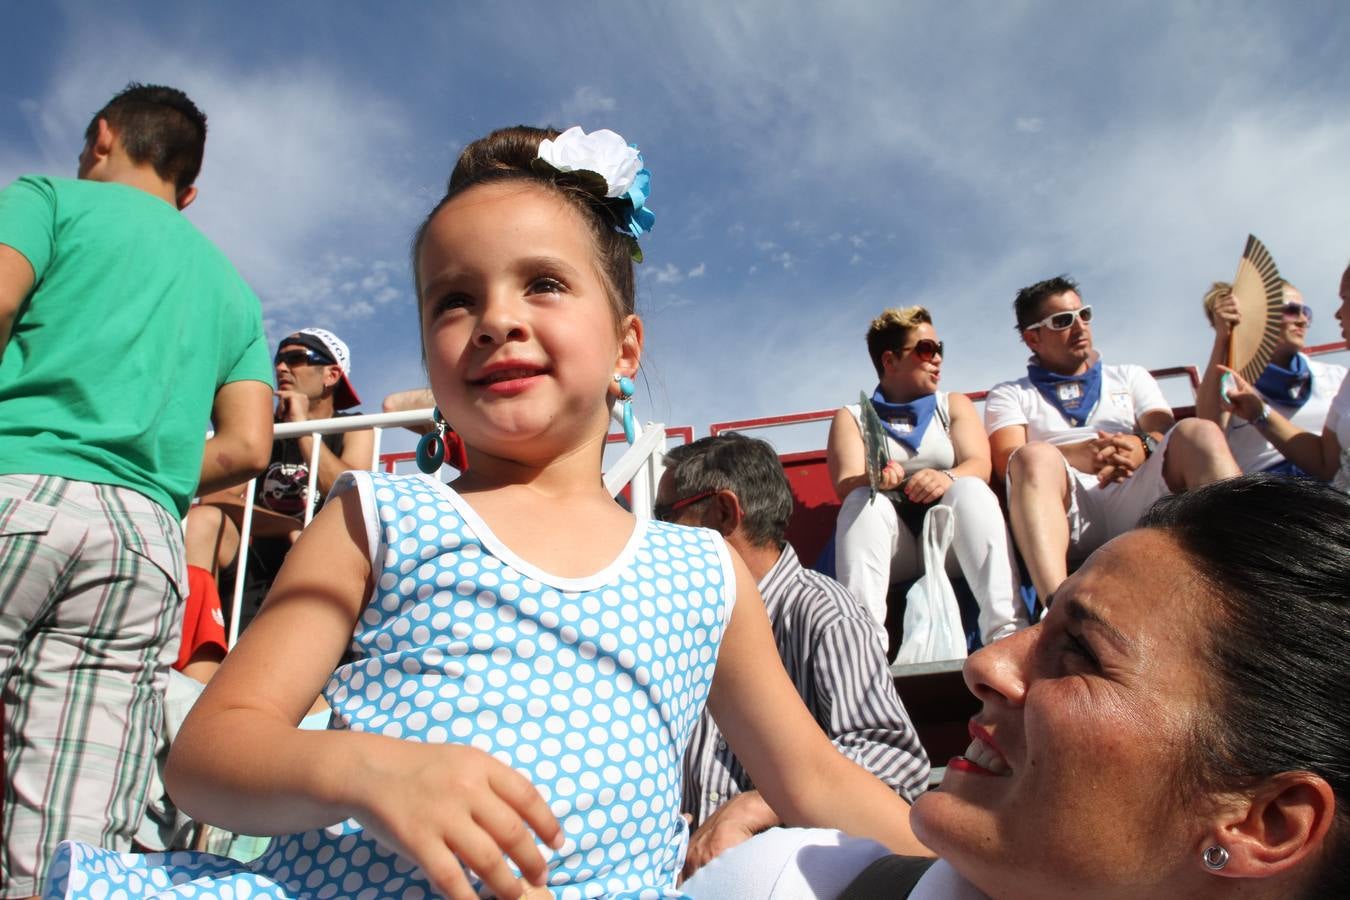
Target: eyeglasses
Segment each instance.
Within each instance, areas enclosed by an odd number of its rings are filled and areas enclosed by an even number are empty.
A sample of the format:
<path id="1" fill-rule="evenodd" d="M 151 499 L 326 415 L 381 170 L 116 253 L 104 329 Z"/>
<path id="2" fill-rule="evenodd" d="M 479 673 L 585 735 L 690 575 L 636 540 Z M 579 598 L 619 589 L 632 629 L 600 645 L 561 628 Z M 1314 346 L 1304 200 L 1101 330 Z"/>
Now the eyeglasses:
<path id="1" fill-rule="evenodd" d="M 1305 304 L 1291 301 L 1285 303 L 1282 309 L 1283 317 L 1286 319 L 1296 320 L 1301 317 L 1305 318 L 1310 325 L 1313 318 L 1313 312 L 1311 307 Z"/>
<path id="2" fill-rule="evenodd" d="M 1023 330 L 1031 330 L 1043 327 L 1047 327 L 1054 331 L 1061 331 L 1071 328 L 1078 318 L 1085 324 L 1090 323 L 1092 319 L 1092 305 L 1085 305 L 1078 308 L 1054 313 L 1035 323 L 1025 326 Z"/>
<path id="3" fill-rule="evenodd" d="M 666 522 L 673 521 L 674 513 L 693 504 L 709 498 L 718 493 L 718 489 L 711 489 L 666 504 L 658 503 L 653 505 L 653 517 L 658 520 Z"/>
<path id="4" fill-rule="evenodd" d="M 945 347 L 944 342 L 930 339 L 921 339 L 911 348 L 907 351 L 902 348 L 898 353 L 912 352 L 921 362 L 929 362 L 936 356 L 945 356 Z"/>
<path id="5" fill-rule="evenodd" d="M 304 349 L 294 349 L 285 351 L 279 351 L 274 358 L 274 365 L 284 364 L 291 369 L 304 365 L 336 365 L 333 360 L 312 350 Z"/>

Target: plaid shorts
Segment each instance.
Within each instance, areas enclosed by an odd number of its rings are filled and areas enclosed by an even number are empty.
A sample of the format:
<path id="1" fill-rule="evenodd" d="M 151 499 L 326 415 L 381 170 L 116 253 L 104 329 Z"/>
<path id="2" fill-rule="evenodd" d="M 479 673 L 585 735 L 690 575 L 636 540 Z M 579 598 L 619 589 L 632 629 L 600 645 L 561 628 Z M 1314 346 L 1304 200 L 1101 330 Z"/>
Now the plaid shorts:
<path id="1" fill-rule="evenodd" d="M 133 490 L 48 476 L 0 475 L 0 686 L 3 690 L 5 787 L 0 833 L 0 898 L 38 895 L 47 861 L 61 839 L 77 839 L 113 849 L 127 850 L 142 816 L 162 718 L 162 694 L 177 643 L 181 589 L 186 580 L 181 527 L 166 509 Z"/>

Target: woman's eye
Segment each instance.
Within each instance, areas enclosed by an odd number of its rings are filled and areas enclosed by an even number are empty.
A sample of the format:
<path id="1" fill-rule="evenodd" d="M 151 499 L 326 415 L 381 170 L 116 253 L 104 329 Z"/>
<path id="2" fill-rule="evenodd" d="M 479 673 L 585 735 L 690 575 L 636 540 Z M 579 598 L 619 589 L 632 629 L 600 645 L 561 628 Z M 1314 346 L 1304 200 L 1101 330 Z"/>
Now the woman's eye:
<path id="1" fill-rule="evenodd" d="M 1080 657 L 1093 666 L 1097 665 L 1097 658 L 1088 645 L 1079 636 L 1065 632 L 1063 644 L 1066 653 Z"/>

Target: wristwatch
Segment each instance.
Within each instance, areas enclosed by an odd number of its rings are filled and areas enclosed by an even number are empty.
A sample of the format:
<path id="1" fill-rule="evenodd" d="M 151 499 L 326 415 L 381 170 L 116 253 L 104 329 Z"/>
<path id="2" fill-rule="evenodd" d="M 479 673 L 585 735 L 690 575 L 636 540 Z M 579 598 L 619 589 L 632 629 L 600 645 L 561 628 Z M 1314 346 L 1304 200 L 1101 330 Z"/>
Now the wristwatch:
<path id="1" fill-rule="evenodd" d="M 1146 460 L 1151 457 L 1158 448 L 1158 441 L 1149 433 L 1141 429 L 1135 430 L 1135 436 L 1141 440 Z"/>

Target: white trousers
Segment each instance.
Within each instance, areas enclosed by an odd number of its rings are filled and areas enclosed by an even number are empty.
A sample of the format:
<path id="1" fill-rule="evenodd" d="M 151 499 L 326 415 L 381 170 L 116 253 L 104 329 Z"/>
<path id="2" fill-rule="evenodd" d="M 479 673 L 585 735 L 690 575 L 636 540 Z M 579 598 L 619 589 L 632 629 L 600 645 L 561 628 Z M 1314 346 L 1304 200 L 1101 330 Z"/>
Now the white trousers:
<path id="1" fill-rule="evenodd" d="M 949 577 L 965 577 L 979 605 L 979 627 L 982 641 L 987 645 L 1028 624 L 1027 613 L 1018 596 L 1011 539 L 996 497 L 985 482 L 975 477 L 958 477 L 938 502 L 952 510 L 956 533 L 945 564 Z M 853 490 L 842 504 L 837 521 L 835 551 L 836 577 L 866 608 L 883 631 L 887 610 L 886 599 L 890 585 L 922 575 L 922 555 L 918 539 L 900 522 L 893 503 L 882 495 L 869 503 L 869 488 L 864 487 Z"/>

